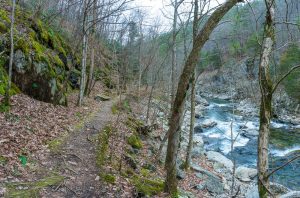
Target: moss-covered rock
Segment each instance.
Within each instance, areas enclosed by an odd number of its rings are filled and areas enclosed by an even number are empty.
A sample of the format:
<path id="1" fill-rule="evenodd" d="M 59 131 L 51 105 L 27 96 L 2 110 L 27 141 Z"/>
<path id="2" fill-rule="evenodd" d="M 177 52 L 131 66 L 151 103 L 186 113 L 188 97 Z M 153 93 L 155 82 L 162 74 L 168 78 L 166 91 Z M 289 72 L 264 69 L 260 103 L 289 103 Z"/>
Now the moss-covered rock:
<path id="1" fill-rule="evenodd" d="M 106 182 L 106 183 L 113 184 L 115 183 L 116 179 L 116 177 L 114 175 L 110 174 L 102 174 L 100 175 L 102 179 L 102 180 Z"/>
<path id="2" fill-rule="evenodd" d="M 141 139 L 137 136 L 136 135 L 133 135 L 129 136 L 127 140 L 128 144 L 132 146 L 133 148 L 137 149 L 141 149 L 143 146 Z"/>
<path id="3" fill-rule="evenodd" d="M 65 96 L 68 89 L 62 86 L 68 75 L 68 72 L 71 64 L 75 64 L 73 68 L 79 68 L 76 55 L 74 55 L 71 49 L 66 43 L 60 35 L 49 27 L 43 24 L 41 20 L 31 18 L 30 14 L 21 9 L 17 6 L 16 10 L 14 38 L 15 50 L 12 81 L 20 90 L 36 99 L 47 102 L 66 105 L 67 101 Z M 0 36 L 0 50 L 4 49 L 5 53 L 4 56 L 0 57 L 0 94 L 4 95 L 3 87 L 5 84 L 5 79 L 7 75 L 4 73 L 8 68 L 8 62 L 10 43 L 9 33 L 4 35 Z M 5 32 L 9 30 L 10 24 L 9 14 L 10 6 L 7 2 L 7 5 L 0 9 L 0 32 Z M 68 82 L 78 84 L 80 75 Z"/>
<path id="4" fill-rule="evenodd" d="M 159 180 L 153 180 L 142 177 L 136 175 L 132 178 L 132 182 L 135 187 L 136 192 L 138 197 L 144 197 L 142 196 L 151 197 L 158 194 L 162 192 L 164 188 L 164 184 L 163 181 Z"/>
<path id="5" fill-rule="evenodd" d="M 54 175 L 56 176 L 50 176 L 41 180 L 33 182 L 24 182 L 12 183 L 8 183 L 6 186 L 8 190 L 7 191 L 5 195 L 5 197 L 16 198 L 26 198 L 39 197 L 39 191 L 44 188 L 50 186 L 57 185 L 63 181 L 64 179 L 64 177 L 62 176 L 58 176 Z"/>

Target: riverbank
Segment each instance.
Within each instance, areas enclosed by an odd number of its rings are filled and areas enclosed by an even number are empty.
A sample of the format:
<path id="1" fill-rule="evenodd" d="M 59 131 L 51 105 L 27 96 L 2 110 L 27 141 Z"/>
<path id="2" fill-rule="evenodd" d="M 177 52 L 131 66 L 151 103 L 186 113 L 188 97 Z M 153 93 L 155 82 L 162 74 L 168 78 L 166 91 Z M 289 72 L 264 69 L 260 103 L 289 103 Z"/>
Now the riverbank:
<path id="1" fill-rule="evenodd" d="M 199 158 L 205 165 L 206 169 L 200 166 L 193 164 L 192 169 L 196 177 L 201 178 L 205 178 L 205 182 L 201 182 L 197 185 L 191 184 L 198 190 L 208 192 L 208 197 L 229 197 L 232 193 L 237 194 L 237 197 L 244 197 L 251 198 L 258 197 L 257 187 L 256 154 L 258 127 L 258 120 L 256 112 L 259 109 L 252 107 L 245 102 L 241 102 L 250 108 L 244 108 L 240 107 L 241 111 L 231 109 L 239 107 L 239 103 L 232 104 L 229 98 L 223 97 L 216 99 L 212 99 L 206 100 L 207 96 L 205 97 L 197 96 L 196 115 L 197 121 L 195 126 L 195 130 L 193 156 L 193 161 L 198 162 Z M 179 166 L 184 159 L 188 138 L 190 119 L 189 103 L 187 104 L 182 130 L 181 146 Z M 272 183 L 272 191 L 276 192 L 278 196 L 284 196 L 289 193 L 295 192 L 297 183 L 293 184 L 293 190 L 285 187 L 275 182 L 282 182 L 282 180 L 271 179 L 276 183 Z M 233 130 L 233 135 L 237 139 L 232 152 L 230 149 L 230 124 L 234 119 Z M 272 126 L 278 129 L 288 126 L 296 127 L 296 125 L 276 121 L 278 122 L 272 122 Z M 283 171 L 280 176 L 292 171 L 295 175 L 288 179 L 289 181 L 298 176 L 292 168 L 288 171 Z M 165 117 L 164 113 L 160 111 L 159 115 L 160 119 Z M 220 115 L 224 108 L 226 117 Z M 276 165 L 283 161 L 288 158 L 281 158 Z M 182 177 L 183 170 L 177 169 Z M 233 177 L 233 169 L 235 169 L 235 177 Z M 231 188 L 234 180 L 234 189 Z M 288 173 L 287 177 L 291 177 Z M 168 128 L 165 125 L 165 130 Z M 233 159 L 233 154 L 236 159 Z"/>

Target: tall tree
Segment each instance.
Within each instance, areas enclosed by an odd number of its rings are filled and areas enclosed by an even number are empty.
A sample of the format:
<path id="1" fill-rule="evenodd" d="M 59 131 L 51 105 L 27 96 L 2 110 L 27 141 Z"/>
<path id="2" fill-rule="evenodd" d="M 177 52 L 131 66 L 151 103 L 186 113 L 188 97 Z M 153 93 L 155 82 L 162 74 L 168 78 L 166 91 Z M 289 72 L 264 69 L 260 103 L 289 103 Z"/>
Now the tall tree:
<path id="1" fill-rule="evenodd" d="M 260 122 L 258 142 L 258 159 L 257 163 L 258 171 L 258 189 L 260 198 L 267 198 L 269 189 L 268 170 L 269 166 L 268 157 L 269 137 L 270 133 L 270 124 L 272 109 L 272 95 L 273 85 L 271 77 L 270 68 L 270 62 L 271 54 L 275 40 L 275 28 L 274 24 L 275 14 L 275 0 L 265 0 L 266 10 L 266 20 L 264 30 L 264 39 L 263 41 L 259 67 L 259 79 L 261 95 L 260 114 Z"/>
<path id="2" fill-rule="evenodd" d="M 15 0 L 12 0 L 12 5 L 11 20 L 10 37 L 10 42 L 11 46 L 10 51 L 9 68 L 8 81 L 6 89 L 5 99 L 4 103 L 8 106 L 10 105 L 10 96 L 12 73 L 12 69 L 14 53 L 14 29 L 15 11 L 15 4 L 16 4 Z"/>
<path id="3" fill-rule="evenodd" d="M 78 100 L 78 106 L 81 106 L 83 102 L 84 93 L 86 81 L 86 70 L 87 52 L 87 23 L 88 11 L 87 0 L 83 0 L 83 22 L 82 31 L 83 35 L 82 50 L 81 73 L 80 84 L 80 88 Z"/>
<path id="4" fill-rule="evenodd" d="M 187 91 L 189 87 L 189 81 L 194 70 L 199 60 L 200 51 L 207 40 L 208 40 L 211 33 L 225 14 L 235 5 L 239 2 L 242 2 L 242 0 L 228 0 L 216 9 L 211 15 L 205 24 L 202 30 L 197 34 L 192 50 L 189 55 L 185 64 L 181 75 L 178 84 L 176 96 L 172 106 L 172 111 L 171 116 L 169 122 L 168 137 L 168 141 L 166 161 L 166 165 L 167 173 L 165 183 L 165 191 L 173 195 L 177 195 L 177 189 L 176 168 L 176 162 L 178 150 L 180 127 L 181 129 L 180 123 L 183 113 L 185 100 Z"/>
<path id="5" fill-rule="evenodd" d="M 175 88 L 176 90 L 175 84 L 175 80 L 177 64 L 176 49 L 176 42 L 177 28 L 178 10 L 179 5 L 178 0 L 175 0 L 174 3 L 173 23 L 172 38 L 172 48 L 171 52 L 172 56 L 171 71 L 171 100 L 172 104 L 174 102 L 175 94 Z"/>
<path id="6" fill-rule="evenodd" d="M 95 21 L 97 20 L 97 0 L 93 0 L 93 6 L 92 17 L 91 38 L 91 63 L 89 72 L 89 76 L 87 80 L 86 91 L 86 93 L 88 96 L 92 89 L 93 80 L 93 76 L 95 64 L 95 39 L 96 25 Z"/>
<path id="7" fill-rule="evenodd" d="M 194 126 L 195 122 L 195 96 L 196 84 L 196 80 L 195 71 L 194 71 L 191 78 L 190 82 L 191 86 L 191 109 L 190 122 L 189 137 L 189 141 L 188 143 L 186 157 L 185 168 L 188 169 L 190 168 L 191 160 L 191 155 L 193 147 Z M 195 41 L 198 31 L 198 26 L 199 18 L 198 20 L 199 9 L 198 0 L 195 0 L 194 3 L 194 12 L 193 31 L 193 46 Z"/>

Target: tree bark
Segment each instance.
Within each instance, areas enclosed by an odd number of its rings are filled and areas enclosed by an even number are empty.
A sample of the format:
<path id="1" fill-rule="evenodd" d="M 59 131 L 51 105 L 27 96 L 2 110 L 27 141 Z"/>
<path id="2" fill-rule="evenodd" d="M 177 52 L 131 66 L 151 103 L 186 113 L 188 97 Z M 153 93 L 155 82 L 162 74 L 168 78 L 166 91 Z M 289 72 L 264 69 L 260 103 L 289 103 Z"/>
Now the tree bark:
<path id="1" fill-rule="evenodd" d="M 175 80 L 177 64 L 176 59 L 176 39 L 177 31 L 176 33 L 177 26 L 178 8 L 178 1 L 176 0 L 174 2 L 174 9 L 173 24 L 172 41 L 172 47 L 171 51 L 172 57 L 171 76 L 171 103 L 175 102 L 174 101 L 175 95 L 175 88 L 176 90 L 175 84 Z"/>
<path id="2" fill-rule="evenodd" d="M 194 71 L 191 78 L 191 109 L 190 122 L 189 139 L 186 156 L 185 168 L 188 169 L 190 168 L 191 160 L 191 155 L 193 147 L 194 126 L 195 122 L 195 98 L 196 78 L 195 71 Z M 194 3 L 194 12 L 193 31 L 193 46 L 198 32 L 198 19 L 199 9 L 198 0 L 195 0 Z"/>
<path id="3" fill-rule="evenodd" d="M 84 13 L 83 20 L 83 30 L 82 28 L 83 35 L 82 52 L 82 63 L 81 74 L 80 85 L 80 89 L 78 101 L 78 105 L 79 107 L 82 105 L 83 101 L 85 87 L 86 81 L 86 68 L 87 50 L 87 36 L 86 29 L 87 11 L 87 6 L 86 0 L 84 0 L 83 13 Z"/>
<path id="4" fill-rule="evenodd" d="M 259 71 L 259 78 L 261 95 L 260 114 L 260 122 L 258 142 L 258 159 L 257 163 L 258 171 L 258 189 L 260 198 L 267 198 L 269 190 L 270 184 L 269 186 L 268 171 L 269 166 L 268 157 L 269 138 L 270 132 L 270 124 L 272 109 L 272 92 L 273 86 L 271 78 L 270 69 L 270 58 L 274 43 L 275 29 L 274 25 L 275 13 L 275 0 L 265 0 L 266 8 L 266 20 L 264 30 L 264 39 L 262 47 L 262 53 L 260 58 Z"/>
<path id="5" fill-rule="evenodd" d="M 95 64 L 95 43 L 94 45 L 95 39 L 95 29 L 96 23 L 93 22 L 96 21 L 97 15 L 97 11 L 96 13 L 97 7 L 97 0 L 94 0 L 93 3 L 93 15 L 92 19 L 93 23 L 91 31 L 91 64 L 89 72 L 89 76 L 87 81 L 86 94 L 87 95 L 89 96 L 92 89 L 93 80 L 93 76 Z"/>
<path id="6" fill-rule="evenodd" d="M 228 0 L 223 4 L 215 10 L 215 12 L 211 15 L 201 31 L 197 35 L 192 49 L 185 64 L 178 84 L 176 96 L 174 102 L 172 106 L 172 110 L 171 117 L 169 121 L 169 126 L 168 135 L 169 133 L 168 141 L 166 161 L 167 176 L 165 182 L 165 191 L 172 195 L 177 195 L 177 189 L 176 168 L 176 163 L 179 140 L 180 121 L 183 113 L 185 100 L 187 91 L 189 87 L 189 82 L 191 75 L 194 71 L 197 64 L 199 60 L 200 51 L 203 46 L 208 39 L 211 33 L 217 25 L 223 16 L 235 5 L 242 0 Z"/>
<path id="7" fill-rule="evenodd" d="M 5 101 L 5 105 L 10 106 L 10 92 L 11 88 L 12 74 L 13 56 L 14 56 L 14 32 L 13 34 L 14 29 L 15 11 L 15 0 L 12 0 L 12 4 L 11 21 L 10 37 L 11 47 L 10 51 L 9 68 L 8 81 L 6 89 L 5 98 L 4 103 Z"/>

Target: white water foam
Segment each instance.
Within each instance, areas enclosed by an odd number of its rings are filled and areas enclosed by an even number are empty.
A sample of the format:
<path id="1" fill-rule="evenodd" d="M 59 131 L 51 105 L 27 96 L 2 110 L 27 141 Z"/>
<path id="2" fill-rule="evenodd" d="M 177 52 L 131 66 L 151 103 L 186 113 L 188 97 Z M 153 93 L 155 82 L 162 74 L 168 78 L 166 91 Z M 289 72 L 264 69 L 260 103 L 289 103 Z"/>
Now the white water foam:
<path id="1" fill-rule="evenodd" d="M 295 151 L 296 151 L 300 150 L 300 146 L 296 146 L 286 149 L 283 150 L 277 149 L 272 150 L 271 153 L 275 156 L 279 157 L 283 157 Z"/>
<path id="2" fill-rule="evenodd" d="M 271 126 L 274 128 L 281 128 L 288 127 L 288 125 L 283 123 L 279 123 L 277 122 L 271 121 Z"/>

